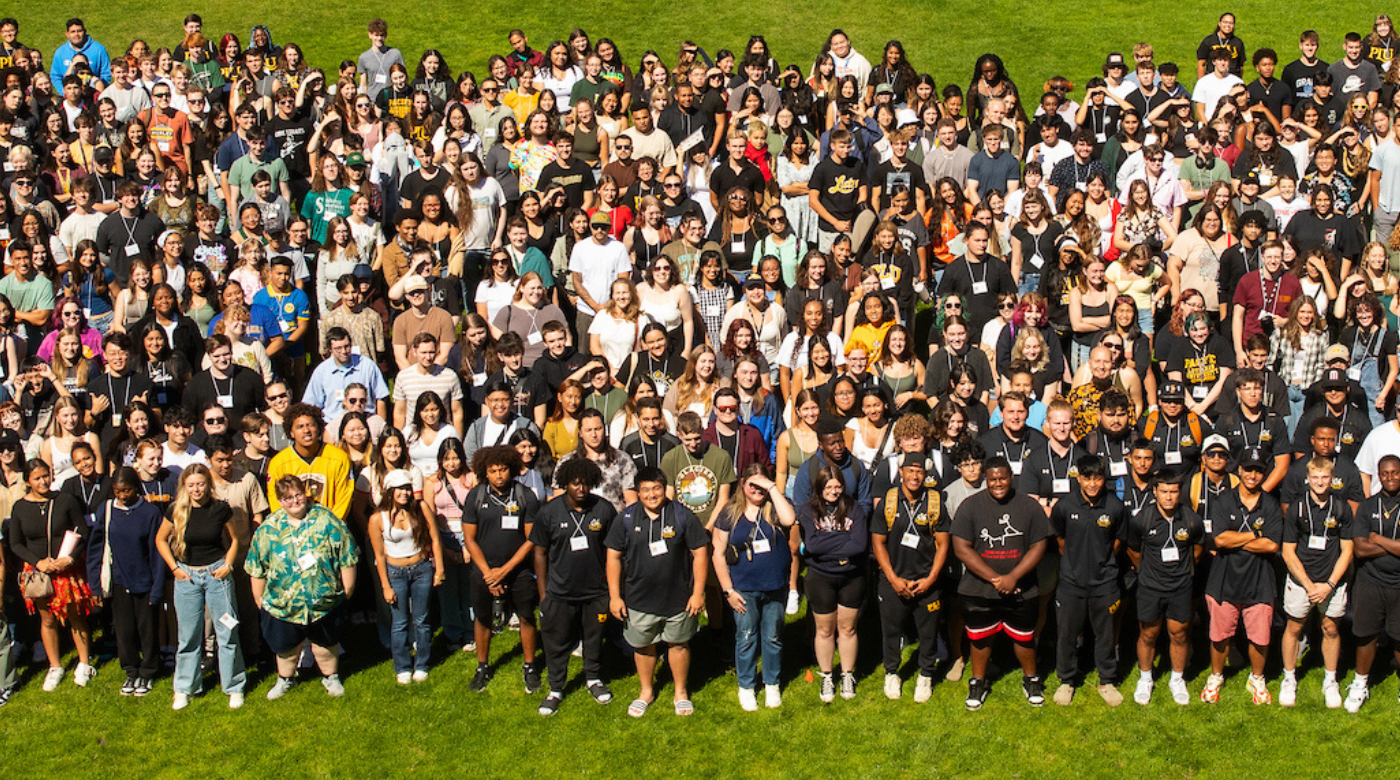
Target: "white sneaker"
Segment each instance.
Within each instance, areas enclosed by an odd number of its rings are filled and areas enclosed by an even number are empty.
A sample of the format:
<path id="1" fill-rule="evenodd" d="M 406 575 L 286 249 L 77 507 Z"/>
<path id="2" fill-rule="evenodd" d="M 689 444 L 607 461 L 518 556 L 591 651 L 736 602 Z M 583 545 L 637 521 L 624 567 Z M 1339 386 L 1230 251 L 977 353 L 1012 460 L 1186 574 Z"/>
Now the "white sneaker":
<path id="1" fill-rule="evenodd" d="M 913 700 L 917 703 L 924 703 L 930 700 L 932 695 L 933 679 L 927 675 L 919 674 L 916 680 L 916 686 Z"/>
<path id="2" fill-rule="evenodd" d="M 1295 677 L 1285 674 L 1280 685 L 1278 701 L 1280 706 L 1291 707 L 1295 705 L 1296 701 L 1297 682 Z"/>
<path id="3" fill-rule="evenodd" d="M 754 690 L 750 688 L 741 688 L 738 689 L 738 696 L 741 707 L 744 711 L 749 712 L 757 711 L 758 705 Z"/>
<path id="4" fill-rule="evenodd" d="M 96 669 L 89 664 L 80 662 L 75 668 L 73 676 L 73 680 L 74 684 L 80 687 L 85 687 L 90 680 L 97 675 Z"/>
<path id="5" fill-rule="evenodd" d="M 185 709 L 189 704 L 189 698 L 187 694 L 179 693 L 175 693 L 172 704 L 172 709 L 177 711 Z"/>
<path id="6" fill-rule="evenodd" d="M 888 699 L 896 700 L 900 699 L 902 684 L 900 677 L 896 674 L 891 674 L 887 673 L 884 678 L 884 692 Z"/>
<path id="7" fill-rule="evenodd" d="M 786 606 L 786 614 L 790 616 L 797 614 L 799 607 L 799 595 L 797 590 L 790 590 L 788 596 Z"/>
<path id="8" fill-rule="evenodd" d="M 273 701 L 282 697 L 296 685 L 296 678 L 289 678 L 279 677 L 276 683 L 268 692 L 266 697 L 269 701 Z"/>
<path id="9" fill-rule="evenodd" d="M 1189 705 L 1190 700 L 1190 694 L 1184 678 L 1169 678 L 1169 689 L 1176 704 L 1183 706 Z"/>
<path id="10" fill-rule="evenodd" d="M 765 685 L 765 707 L 772 709 L 780 708 L 782 702 L 781 691 L 779 685 Z"/>
<path id="11" fill-rule="evenodd" d="M 1142 672 L 1135 689 L 1134 696 L 1134 701 L 1141 705 L 1146 705 L 1150 703 L 1153 687 L 1153 680 L 1150 672 Z"/>
<path id="12" fill-rule="evenodd" d="M 398 685 L 406 685 L 410 684 L 413 675 L 409 672 L 400 672 L 395 674 L 395 678 Z"/>
<path id="13" fill-rule="evenodd" d="M 428 678 L 428 672 L 424 670 L 417 670 L 412 673 L 412 680 L 415 682 L 425 682 Z"/>
<path id="14" fill-rule="evenodd" d="M 1344 706 L 1347 712 L 1353 714 L 1357 713 L 1365 702 L 1369 697 L 1369 688 L 1365 685 L 1358 686 L 1355 681 L 1349 686 Z"/>
<path id="15" fill-rule="evenodd" d="M 42 690 L 46 692 L 51 692 L 55 690 L 60 683 L 64 675 L 65 671 L 62 666 L 50 667 L 44 679 Z"/>
<path id="16" fill-rule="evenodd" d="M 331 674 L 322 678 L 321 682 L 328 695 L 335 697 L 339 697 L 343 695 L 345 690 L 337 674 Z"/>
<path id="17" fill-rule="evenodd" d="M 1324 683 L 1322 688 L 1326 706 L 1330 709 L 1336 709 L 1342 706 L 1342 698 L 1339 685 L 1335 679 Z"/>
<path id="18" fill-rule="evenodd" d="M 229 699 L 229 709 L 239 709 L 243 706 L 245 698 L 244 694 L 240 692 L 236 693 L 230 694 Z"/>

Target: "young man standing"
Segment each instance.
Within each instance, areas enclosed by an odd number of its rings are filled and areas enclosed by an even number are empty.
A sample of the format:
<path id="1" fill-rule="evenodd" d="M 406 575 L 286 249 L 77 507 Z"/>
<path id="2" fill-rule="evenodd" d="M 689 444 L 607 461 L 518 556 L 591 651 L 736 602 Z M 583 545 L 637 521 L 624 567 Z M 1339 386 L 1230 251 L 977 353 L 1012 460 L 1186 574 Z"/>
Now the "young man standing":
<path id="1" fill-rule="evenodd" d="M 181 398 L 185 409 L 192 415 L 198 413 L 211 403 L 217 404 L 228 411 L 233 418 L 240 419 L 246 414 L 263 409 L 265 388 L 260 372 L 234 362 L 231 343 L 227 336 L 220 334 L 205 339 L 205 352 L 210 361 L 210 368 L 195 374 L 183 390 Z"/>
<path id="2" fill-rule="evenodd" d="M 1236 385 L 1236 392 L 1239 403 L 1237 407 L 1224 412 L 1217 417 L 1214 429 L 1228 440 L 1233 466 L 1245 450 L 1255 446 L 1262 451 L 1269 467 L 1263 488 L 1264 492 L 1273 493 L 1286 477 L 1291 460 L 1291 443 L 1288 439 L 1286 421 L 1263 405 L 1264 375 L 1255 369 L 1244 369 Z"/>
<path id="3" fill-rule="evenodd" d="M 622 243 L 610 235 L 611 218 L 599 210 L 589 219 L 591 240 L 576 242 L 569 257 L 569 270 L 575 291 L 578 295 L 576 329 L 582 337 L 579 342 L 581 354 L 589 354 L 586 335 L 596 313 L 611 296 L 611 287 L 614 281 L 628 277 L 633 268 L 627 250 Z"/>
<path id="4" fill-rule="evenodd" d="M 1283 602 L 1288 621 L 1281 643 L 1284 671 L 1279 696 L 1280 706 L 1294 706 L 1296 699 L 1296 664 L 1307 618 L 1314 609 L 1319 613 L 1322 631 L 1322 648 L 1325 670 L 1322 688 L 1327 708 L 1336 709 L 1343 703 L 1337 678 L 1337 669 L 1341 646 L 1339 623 L 1347 608 L 1346 575 L 1353 559 L 1355 530 L 1352 510 L 1346 501 L 1333 495 L 1331 486 L 1334 467 L 1330 458 L 1316 456 L 1300 463 L 1306 468 L 1308 492 L 1306 497 L 1286 510 L 1282 538 L 1281 557 L 1288 570 Z"/>
<path id="5" fill-rule="evenodd" d="M 1300 456 L 1289 469 L 1280 488 L 1280 501 L 1286 515 L 1294 504 L 1303 500 L 1309 488 L 1308 463 L 1317 458 L 1322 458 L 1333 464 L 1329 482 L 1329 495 L 1347 504 L 1352 512 L 1356 512 L 1365 495 L 1363 491 L 1361 475 L 1354 461 L 1336 457 L 1336 446 L 1340 430 L 1340 423 L 1334 418 L 1324 416 L 1313 420 L 1307 427 L 1309 447 L 1306 455 Z"/>
<path id="6" fill-rule="evenodd" d="M 659 468 L 641 468 L 637 478 L 638 503 L 625 508 L 623 515 L 613 522 L 606 537 L 609 610 L 616 619 L 624 622 L 624 638 L 635 650 L 634 657 L 640 685 L 639 697 L 628 706 L 629 717 L 642 717 L 655 699 L 654 682 L 659 640 L 669 645 L 667 657 L 675 684 L 674 707 L 676 715 L 689 716 L 695 712 L 687 688 L 690 659 L 689 642 L 698 630 L 698 616 L 705 604 L 704 591 L 708 569 L 707 550 L 710 540 L 700 520 L 684 506 L 667 498 L 669 481 Z"/>
<path id="7" fill-rule="evenodd" d="M 1256 705 L 1269 704 L 1272 700 L 1263 676 L 1270 638 L 1276 586 L 1270 557 L 1279 550 L 1283 529 L 1282 512 L 1276 500 L 1261 490 L 1267 470 L 1273 465 L 1258 447 L 1250 447 L 1241 455 L 1239 466 L 1239 483 L 1236 490 L 1225 493 L 1211 508 L 1207 532 L 1216 555 L 1208 576 L 1206 597 L 1210 618 L 1211 662 L 1212 672 L 1200 694 L 1201 700 L 1207 703 L 1218 703 L 1230 644 L 1242 622 L 1248 640 L 1251 671 L 1246 685 Z"/>
<path id="8" fill-rule="evenodd" d="M 738 479 L 729 453 L 718 447 L 713 447 L 703 439 L 704 425 L 699 415 L 693 412 L 685 412 L 677 420 L 677 431 L 681 447 L 675 448 L 662 459 L 661 470 L 667 477 L 666 498 L 676 500 L 699 518 L 706 530 L 710 530 L 716 510 L 727 503 L 733 483 Z"/>
<path id="9" fill-rule="evenodd" d="M 1363 45 L 1361 36 L 1353 31 L 1346 35 L 1344 41 L 1344 58 L 1329 65 L 1328 72 L 1332 78 L 1338 94 L 1344 100 L 1349 100 L 1354 96 L 1360 96 L 1374 109 L 1382 82 L 1375 66 L 1363 57 Z"/>
<path id="10" fill-rule="evenodd" d="M 639 471 L 645 467 L 660 468 L 661 463 L 667 454 L 680 445 L 679 440 L 667 431 L 661 398 L 642 398 L 636 403 L 637 430 L 623 438 L 618 448 L 630 457 Z"/>
<path id="11" fill-rule="evenodd" d="M 306 498 L 329 509 L 339 518 L 348 517 L 353 493 L 353 483 L 350 477 L 350 459 L 343 449 L 323 442 L 324 424 L 321 410 L 308 404 L 297 403 L 290 406 L 284 414 L 284 426 L 293 444 L 274 455 L 268 465 L 269 503 L 273 511 L 280 509 L 279 497 L 282 491 L 275 489 L 280 478 L 289 475 L 295 477 L 305 486 Z"/>
<path id="12" fill-rule="evenodd" d="M 1383 631 L 1389 639 L 1396 658 L 1400 663 L 1400 584 L 1400 502 L 1400 457 L 1391 452 L 1380 459 L 1377 469 L 1379 491 L 1362 502 L 1354 518 L 1354 556 L 1360 562 L 1354 584 L 1353 631 L 1357 639 L 1355 674 L 1346 696 L 1345 709 L 1355 714 L 1369 697 L 1369 674 L 1376 659 L 1377 639 Z"/>
<path id="13" fill-rule="evenodd" d="M 1319 75 L 1327 72 L 1328 63 L 1317 58 L 1320 38 L 1315 30 L 1307 30 L 1301 34 L 1299 43 L 1300 57 L 1284 67 L 1282 79 L 1291 92 L 1291 99 L 1285 107 L 1282 119 L 1291 118 L 1295 112 L 1293 106 L 1313 97 L 1314 82 Z"/>
<path id="14" fill-rule="evenodd" d="M 1039 590 L 1035 569 L 1045 553 L 1050 528 L 1044 511 L 1030 497 L 1014 489 L 1012 468 L 1004 456 L 996 455 L 988 459 L 984 467 L 987 489 L 964 500 L 952 524 L 953 550 L 965 567 L 958 590 L 970 645 L 971 678 L 965 706 L 970 710 L 981 709 L 991 687 L 985 676 L 995 634 L 1004 631 L 1013 642 L 1015 655 L 1023 671 L 1022 690 L 1031 706 L 1039 706 L 1044 702 L 1044 680 L 1036 673 L 1035 631 Z"/>
<path id="15" fill-rule="evenodd" d="M 799 469 L 794 481 L 793 503 L 797 508 L 805 505 L 813 495 L 812 479 L 822 466 L 831 465 L 842 471 L 847 491 L 853 498 L 857 506 L 868 516 L 872 509 L 871 480 L 869 472 L 860 461 L 851 454 L 845 440 L 843 426 L 834 419 L 823 417 L 817 421 L 818 449 Z"/>
<path id="16" fill-rule="evenodd" d="M 819 217 L 819 250 L 828 253 L 838 234 L 845 234 L 851 238 L 853 251 L 859 251 L 869 230 L 874 226 L 874 214 L 865 209 L 868 198 L 868 189 L 863 179 L 860 162 L 851 156 L 852 136 L 848 131 L 838 130 L 830 134 L 830 155 L 816 164 L 809 182 L 809 204 Z"/>
<path id="17" fill-rule="evenodd" d="M 448 406 L 451 414 L 451 422 L 458 431 L 465 430 L 463 404 L 464 394 L 460 377 L 456 371 L 449 369 L 437 362 L 439 351 L 439 340 L 430 333 L 423 332 L 414 337 L 412 348 L 416 362 L 399 372 L 393 386 L 394 413 L 394 426 L 402 430 L 409 420 L 412 412 L 416 407 L 419 396 L 428 391 L 436 392 Z"/>
<path id="18" fill-rule="evenodd" d="M 713 402 L 714 418 L 702 433 L 703 441 L 716 447 L 730 456 L 735 474 L 742 473 L 749 464 L 757 463 L 771 469 L 770 447 L 764 440 L 758 429 L 740 419 L 740 399 L 737 391 L 730 386 L 716 391 Z"/>
<path id="19" fill-rule="evenodd" d="M 395 63 L 406 67 L 402 54 L 397 48 L 386 47 L 388 25 L 382 18 L 374 18 L 367 24 L 367 34 L 371 44 L 370 48 L 359 55 L 357 62 L 360 91 L 367 93 L 371 101 L 377 101 L 379 93 L 388 86 L 390 70 Z"/>
<path id="20" fill-rule="evenodd" d="M 287 345 L 278 354 L 279 373 L 289 378 L 298 389 L 304 385 L 305 373 L 305 351 L 304 342 L 310 330 L 311 312 L 310 301 L 306 293 L 292 284 L 293 260 L 285 255 L 279 255 L 271 259 L 268 272 L 268 284 L 254 295 L 254 303 L 274 312 Z"/>
<path id="21" fill-rule="evenodd" d="M 1243 80 L 1231 70 L 1232 57 L 1230 49 L 1221 47 L 1210 52 L 1210 62 L 1213 70 L 1208 74 L 1202 72 L 1195 86 L 1194 97 L 1197 119 L 1204 124 L 1208 124 L 1215 113 L 1219 101 L 1225 98 L 1233 86 L 1244 84 Z"/>
<path id="22" fill-rule="evenodd" d="M 139 256 L 148 259 L 156 258 L 155 249 L 156 238 L 165 230 L 163 221 L 141 205 L 142 187 L 134 182 L 124 181 L 116 189 L 117 210 L 105 218 L 99 226 L 96 237 L 97 250 L 104 260 L 104 266 L 113 271 L 117 285 L 126 285 L 131 261 Z M 10 251 L 14 251 L 12 243 Z"/>
<path id="23" fill-rule="evenodd" d="M 1020 186 L 1020 163 L 1011 153 L 1003 149 L 1004 131 L 1001 127 L 989 127 L 983 134 L 983 149 L 973 156 L 968 166 L 965 194 L 970 202 L 977 205 L 994 189 L 1008 195 Z M 911 191 L 923 195 L 922 169 L 918 169 L 920 180 L 918 189 L 911 187 Z M 888 193 L 888 188 L 884 188 L 883 192 Z"/>

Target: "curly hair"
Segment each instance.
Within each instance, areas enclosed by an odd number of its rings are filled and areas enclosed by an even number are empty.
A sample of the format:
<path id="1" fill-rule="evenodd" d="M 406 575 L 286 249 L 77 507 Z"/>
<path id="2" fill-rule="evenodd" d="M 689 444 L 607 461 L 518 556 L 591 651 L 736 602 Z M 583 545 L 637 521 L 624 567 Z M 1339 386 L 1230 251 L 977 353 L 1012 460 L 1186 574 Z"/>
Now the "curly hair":
<path id="1" fill-rule="evenodd" d="M 488 469 L 493 466 L 503 465 L 509 469 L 512 477 L 519 476 L 523 470 L 521 456 L 514 446 L 504 445 L 482 447 L 475 453 L 472 464 L 472 469 L 476 476 L 479 483 L 485 483 Z"/>

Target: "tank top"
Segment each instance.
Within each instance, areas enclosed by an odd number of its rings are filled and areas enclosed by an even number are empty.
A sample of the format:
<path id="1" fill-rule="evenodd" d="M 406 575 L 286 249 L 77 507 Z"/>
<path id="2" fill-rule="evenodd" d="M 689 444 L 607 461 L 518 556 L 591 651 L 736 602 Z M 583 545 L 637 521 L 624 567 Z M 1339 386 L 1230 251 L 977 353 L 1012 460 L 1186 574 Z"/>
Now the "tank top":
<path id="1" fill-rule="evenodd" d="M 411 528 L 405 529 L 396 528 L 390 520 L 390 515 L 387 511 L 381 513 L 382 535 L 385 557 L 405 559 L 418 555 L 421 551 L 415 539 Z"/>
<path id="2" fill-rule="evenodd" d="M 892 397 L 911 390 L 915 387 L 917 381 L 912 371 L 909 375 L 901 377 L 894 377 L 887 374 L 881 374 L 882 381 L 890 388 L 890 392 Z"/>
<path id="3" fill-rule="evenodd" d="M 596 123 L 590 128 L 584 127 L 580 122 L 573 133 L 574 147 L 574 156 L 586 163 L 593 165 L 599 162 L 601 147 L 597 134 L 598 128 Z"/>
<path id="4" fill-rule="evenodd" d="M 1111 301 L 1106 300 L 1101 304 L 1092 306 L 1081 304 L 1081 318 L 1086 318 L 1107 316 L 1110 312 Z M 1098 337 L 1101 331 L 1093 331 L 1089 332 L 1076 332 L 1073 336 L 1074 341 L 1083 346 L 1091 346 Z"/>
<path id="5" fill-rule="evenodd" d="M 789 471 L 795 476 L 798 471 L 801 467 L 817 450 L 807 451 L 803 450 L 800 443 L 797 439 L 795 429 L 789 429 L 787 432 L 789 448 L 787 458 L 787 463 Z"/>
<path id="6" fill-rule="evenodd" d="M 61 451 L 56 439 L 51 441 L 51 450 L 53 473 L 53 484 L 60 485 L 71 477 L 76 476 L 77 472 L 73 465 L 70 443 L 68 451 Z"/>
<path id="7" fill-rule="evenodd" d="M 150 298 L 149 293 L 144 299 L 139 297 L 134 292 L 130 297 L 127 303 L 123 324 L 125 328 L 129 331 L 144 317 L 149 308 L 150 302 Z"/>

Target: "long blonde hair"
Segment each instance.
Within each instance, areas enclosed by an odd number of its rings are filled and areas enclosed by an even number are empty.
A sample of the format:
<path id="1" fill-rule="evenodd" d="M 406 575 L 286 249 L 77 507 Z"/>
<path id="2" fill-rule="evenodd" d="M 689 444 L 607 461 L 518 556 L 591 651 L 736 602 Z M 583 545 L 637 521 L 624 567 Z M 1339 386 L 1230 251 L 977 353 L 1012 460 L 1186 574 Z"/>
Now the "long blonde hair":
<path id="1" fill-rule="evenodd" d="M 207 466 L 199 463 L 188 465 L 181 473 L 179 479 L 179 487 L 177 495 L 171 506 L 171 518 L 174 528 L 170 543 L 172 554 L 178 560 L 184 558 L 185 548 L 185 536 L 193 502 L 186 488 L 188 480 L 194 476 L 203 476 L 211 492 L 213 488 L 213 477 Z M 206 502 L 210 501 L 213 493 L 206 493 Z"/>
<path id="2" fill-rule="evenodd" d="M 674 385 L 676 392 L 676 409 L 678 413 L 684 411 L 695 401 L 701 401 L 708 410 L 712 402 L 714 393 L 718 388 L 718 370 L 717 355 L 713 348 L 706 345 L 698 348 L 693 352 L 681 376 Z M 715 372 L 707 382 L 698 376 L 697 369 L 700 358 L 708 353 L 716 362 Z"/>
<path id="3" fill-rule="evenodd" d="M 75 328 L 64 328 L 58 332 L 50 362 L 53 374 L 58 384 L 63 384 L 71 377 L 75 377 L 80 381 L 84 381 L 88 378 L 89 368 L 89 362 L 83 351 L 84 347 L 80 332 Z M 62 340 L 69 337 L 77 339 L 79 344 L 77 359 L 72 364 L 62 357 L 59 344 Z"/>

